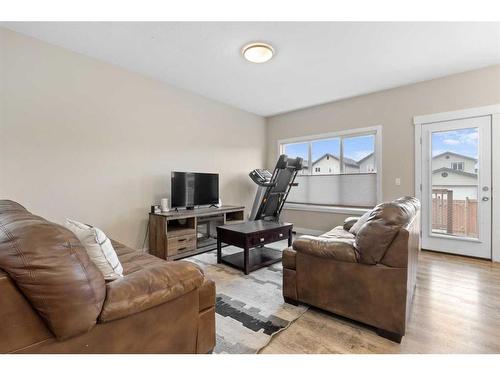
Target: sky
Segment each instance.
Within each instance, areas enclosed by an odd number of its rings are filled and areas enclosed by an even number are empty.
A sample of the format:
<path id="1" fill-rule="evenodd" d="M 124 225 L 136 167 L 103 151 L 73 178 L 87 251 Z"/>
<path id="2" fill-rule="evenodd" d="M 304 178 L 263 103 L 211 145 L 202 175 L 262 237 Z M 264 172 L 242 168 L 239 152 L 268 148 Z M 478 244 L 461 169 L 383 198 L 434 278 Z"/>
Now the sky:
<path id="1" fill-rule="evenodd" d="M 478 128 L 470 128 L 468 129 L 464 129 L 432 133 L 432 155 L 434 156 L 442 153 L 446 151 L 450 151 L 456 153 L 469 156 L 474 158 L 478 157 Z"/>
<path id="2" fill-rule="evenodd" d="M 344 157 L 350 158 L 358 161 L 374 151 L 374 135 L 365 135 L 367 136 L 348 137 L 344 138 Z M 340 138 L 333 138 L 335 139 L 320 140 L 311 142 L 312 144 L 312 154 L 313 162 L 325 154 L 328 153 L 338 156 L 340 153 Z M 299 156 L 306 160 L 308 159 L 308 143 L 287 144 L 284 152 L 290 157 L 295 157 Z"/>

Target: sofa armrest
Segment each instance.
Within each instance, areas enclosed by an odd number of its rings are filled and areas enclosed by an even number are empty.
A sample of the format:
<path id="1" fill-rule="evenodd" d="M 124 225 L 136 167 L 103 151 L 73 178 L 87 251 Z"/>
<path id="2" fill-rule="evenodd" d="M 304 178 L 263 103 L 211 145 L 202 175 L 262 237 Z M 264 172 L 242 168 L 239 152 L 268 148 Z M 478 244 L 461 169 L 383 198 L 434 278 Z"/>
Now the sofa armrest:
<path id="1" fill-rule="evenodd" d="M 202 271 L 193 263 L 184 261 L 172 262 L 158 261 L 146 267 L 106 284 L 106 298 L 99 319 L 100 322 L 107 322 L 122 318 L 145 310 L 177 298 L 198 288 L 202 285 L 204 278 Z"/>
<path id="2" fill-rule="evenodd" d="M 214 281 L 205 278 L 199 289 L 199 316 L 197 342 L 197 353 L 208 353 L 212 351 L 216 344 L 215 321 L 216 286 Z"/>
<path id="3" fill-rule="evenodd" d="M 53 334 L 49 330 L 44 323 L 41 318 L 21 292 L 7 273 L 0 269 L 0 333 L 0 353 L 3 354 L 12 352 L 29 346 L 41 341 L 53 338 Z"/>
<path id="4" fill-rule="evenodd" d="M 203 283 L 199 289 L 199 310 L 200 312 L 215 306 L 216 298 L 216 287 L 215 282 L 209 279 L 204 279 Z"/>
<path id="5" fill-rule="evenodd" d="M 343 227 L 344 230 L 349 231 L 352 227 L 361 217 L 349 217 L 344 220 Z"/>
<path id="6" fill-rule="evenodd" d="M 297 253 L 293 248 L 288 248 L 283 251 L 282 255 L 283 273 L 283 286 L 282 291 L 285 302 L 291 303 L 297 305 L 297 292 L 296 261 L 296 257 Z"/>
<path id="7" fill-rule="evenodd" d="M 357 253 L 353 245 L 354 240 L 350 239 L 334 239 L 304 235 L 295 240 L 292 248 L 298 252 L 320 257 L 333 259 L 340 261 L 353 263 L 357 263 Z"/>
<path id="8" fill-rule="evenodd" d="M 296 251 L 292 248 L 288 248 L 283 251 L 282 256 L 282 262 L 283 268 L 294 270 L 296 269 Z"/>

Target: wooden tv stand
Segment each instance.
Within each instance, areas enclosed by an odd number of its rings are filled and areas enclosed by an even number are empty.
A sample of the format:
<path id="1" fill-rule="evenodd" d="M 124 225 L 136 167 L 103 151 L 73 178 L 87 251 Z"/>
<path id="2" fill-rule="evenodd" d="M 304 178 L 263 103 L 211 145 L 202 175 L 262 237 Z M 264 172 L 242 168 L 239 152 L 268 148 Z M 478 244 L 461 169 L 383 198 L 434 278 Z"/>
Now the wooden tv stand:
<path id="1" fill-rule="evenodd" d="M 175 260 L 205 252 L 210 251 L 216 248 L 216 241 L 212 242 L 213 246 L 207 245 L 203 246 L 202 241 L 198 237 L 198 226 L 207 225 L 207 234 L 210 238 L 212 231 L 215 236 L 215 228 L 219 225 L 244 222 L 244 206 L 223 206 L 212 208 L 197 208 L 192 210 L 182 209 L 177 211 L 173 210 L 165 213 L 149 213 L 149 250 L 150 254 L 166 260 Z"/>

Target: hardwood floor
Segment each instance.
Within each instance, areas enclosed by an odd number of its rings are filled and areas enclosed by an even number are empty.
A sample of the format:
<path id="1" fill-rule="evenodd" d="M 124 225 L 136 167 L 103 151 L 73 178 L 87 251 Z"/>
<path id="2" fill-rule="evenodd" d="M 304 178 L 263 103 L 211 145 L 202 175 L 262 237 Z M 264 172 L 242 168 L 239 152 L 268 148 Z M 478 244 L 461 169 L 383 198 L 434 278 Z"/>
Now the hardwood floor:
<path id="1" fill-rule="evenodd" d="M 500 353 L 500 264 L 482 260 L 422 251 L 420 255 L 417 285 L 406 335 L 400 345 L 380 337 L 369 327 L 311 308 L 288 328 L 274 336 L 270 344 L 260 352 L 265 353 L 428 353 Z"/>

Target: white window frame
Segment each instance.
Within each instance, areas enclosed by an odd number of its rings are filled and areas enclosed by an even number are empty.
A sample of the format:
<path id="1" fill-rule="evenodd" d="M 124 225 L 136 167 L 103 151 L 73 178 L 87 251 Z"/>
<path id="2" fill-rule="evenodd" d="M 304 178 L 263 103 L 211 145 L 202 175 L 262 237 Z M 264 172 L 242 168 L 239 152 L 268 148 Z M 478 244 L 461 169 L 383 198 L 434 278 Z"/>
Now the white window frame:
<path id="1" fill-rule="evenodd" d="M 277 140 L 277 157 L 282 154 L 284 145 L 294 143 L 301 143 L 341 137 L 361 136 L 371 134 L 375 134 L 375 151 L 374 151 L 376 170 L 376 182 L 377 190 L 376 195 L 377 203 L 382 203 L 382 133 L 383 125 L 375 125 L 373 126 L 318 134 Z M 284 209 L 305 211 L 324 212 L 359 215 L 364 213 L 369 209 L 365 208 L 340 206 L 314 205 L 301 203 L 286 203 Z M 308 162 L 309 164 L 309 171 L 311 171 L 312 161 L 311 148 L 309 148 Z"/>
<path id="2" fill-rule="evenodd" d="M 463 162 L 452 162 L 451 165 L 452 163 L 451 169 L 459 171 L 463 171 L 465 167 L 465 163 Z M 456 168 L 453 167 L 456 166 Z M 460 167 L 461 165 L 461 169 Z"/>

